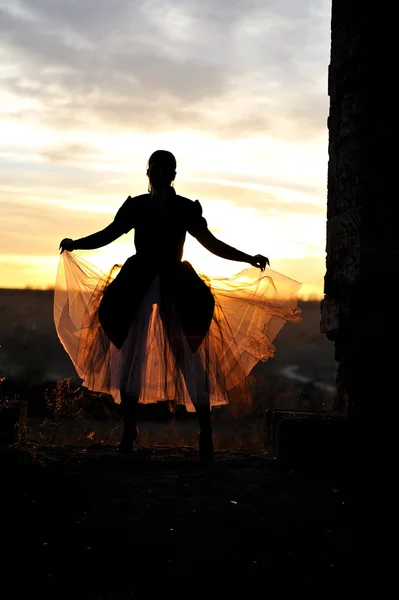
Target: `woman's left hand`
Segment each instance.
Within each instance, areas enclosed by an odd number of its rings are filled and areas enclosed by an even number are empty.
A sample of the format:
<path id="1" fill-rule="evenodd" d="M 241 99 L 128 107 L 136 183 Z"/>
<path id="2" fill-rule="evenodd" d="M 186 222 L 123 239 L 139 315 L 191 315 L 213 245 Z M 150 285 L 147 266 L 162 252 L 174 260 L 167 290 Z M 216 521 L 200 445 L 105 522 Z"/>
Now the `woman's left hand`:
<path id="1" fill-rule="evenodd" d="M 252 261 L 251 262 L 252 266 L 256 267 L 261 269 L 261 271 L 264 271 L 267 265 L 271 266 L 268 258 L 263 256 L 259 254 L 252 257 Z"/>
<path id="2" fill-rule="evenodd" d="M 71 252 L 74 250 L 73 243 L 74 243 L 72 239 L 68 238 L 64 238 L 61 242 L 59 247 L 60 251 L 60 255 L 61 254 L 66 250 L 70 252 Z"/>

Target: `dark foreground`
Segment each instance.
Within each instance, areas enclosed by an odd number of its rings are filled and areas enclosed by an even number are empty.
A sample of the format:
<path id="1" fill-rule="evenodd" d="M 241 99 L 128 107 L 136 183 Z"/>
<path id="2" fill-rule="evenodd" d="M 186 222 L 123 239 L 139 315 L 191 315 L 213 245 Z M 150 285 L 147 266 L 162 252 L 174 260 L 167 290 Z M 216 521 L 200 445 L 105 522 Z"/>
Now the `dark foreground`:
<path id="1" fill-rule="evenodd" d="M 383 584 L 377 573 L 377 562 L 382 550 L 373 544 L 373 514 L 383 511 L 381 491 L 370 486 L 357 487 L 349 484 L 338 471 L 328 473 L 318 466 L 282 465 L 252 451 L 218 452 L 213 468 L 201 468 L 197 462 L 197 451 L 192 448 L 140 447 L 132 457 L 119 456 L 113 447 L 93 446 L 86 450 L 58 449 L 21 452 L 2 458 L 3 551 L 1 582 L 9 591 L 3 598 L 74 598 L 83 594 L 85 598 L 128 598 L 179 597 L 229 598 L 237 594 L 242 598 L 268 598 L 275 594 L 285 598 L 285 591 L 299 595 L 316 592 L 318 598 L 341 597 L 352 592 L 374 593 L 382 598 Z"/>

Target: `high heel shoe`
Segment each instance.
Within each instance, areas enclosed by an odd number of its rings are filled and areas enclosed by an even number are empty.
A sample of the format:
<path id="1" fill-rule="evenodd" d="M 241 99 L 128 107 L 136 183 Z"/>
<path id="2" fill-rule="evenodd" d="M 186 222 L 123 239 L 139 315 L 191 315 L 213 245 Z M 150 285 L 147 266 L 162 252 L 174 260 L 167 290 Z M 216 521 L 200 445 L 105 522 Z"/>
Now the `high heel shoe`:
<path id="1" fill-rule="evenodd" d="M 214 455 L 214 451 L 212 435 L 212 429 L 206 429 L 200 431 L 198 435 L 199 445 L 199 460 L 202 465 L 208 465 L 213 463 Z"/>
<path id="2" fill-rule="evenodd" d="M 127 433 L 124 431 L 120 442 L 118 446 L 118 452 L 125 454 L 130 454 L 133 452 L 134 444 L 139 434 L 139 430 L 136 426 L 135 428 L 131 433 Z"/>

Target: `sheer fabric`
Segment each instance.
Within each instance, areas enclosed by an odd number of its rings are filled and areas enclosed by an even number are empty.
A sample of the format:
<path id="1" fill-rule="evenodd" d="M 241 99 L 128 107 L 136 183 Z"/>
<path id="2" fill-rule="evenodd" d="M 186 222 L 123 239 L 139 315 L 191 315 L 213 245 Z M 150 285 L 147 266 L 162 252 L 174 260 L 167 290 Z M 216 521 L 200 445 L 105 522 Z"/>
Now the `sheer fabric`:
<path id="1" fill-rule="evenodd" d="M 122 266 L 117 265 L 107 275 L 75 253 L 65 251 L 60 257 L 54 297 L 54 321 L 59 339 L 69 355 L 84 386 L 91 390 L 111 394 L 118 403 L 121 390 L 145 403 L 166 401 L 185 405 L 188 411 L 195 411 L 195 405 L 210 401 L 211 407 L 231 403 L 241 406 L 250 405 L 251 399 L 247 376 L 258 362 L 267 360 L 275 354 L 273 341 L 285 323 L 300 321 L 297 294 L 302 284 L 270 269 L 262 273 L 258 268 L 248 268 L 229 278 L 209 278 L 195 271 L 188 262 L 179 262 L 172 268 L 149 270 L 134 256 Z"/>

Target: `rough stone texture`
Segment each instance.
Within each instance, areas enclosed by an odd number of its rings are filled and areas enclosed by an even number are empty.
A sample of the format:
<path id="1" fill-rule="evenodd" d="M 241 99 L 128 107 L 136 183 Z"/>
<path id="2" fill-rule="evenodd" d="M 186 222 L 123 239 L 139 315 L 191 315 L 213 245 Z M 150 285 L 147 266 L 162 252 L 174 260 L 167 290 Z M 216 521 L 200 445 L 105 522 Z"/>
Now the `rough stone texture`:
<path id="1" fill-rule="evenodd" d="M 397 169 L 393 162 L 396 151 L 392 143 L 398 137 L 394 133 L 396 114 L 394 107 L 393 80 L 395 52 L 388 32 L 389 22 L 382 23 L 376 3 L 357 0 L 332 0 L 332 38 L 329 74 L 330 113 L 328 121 L 329 141 L 327 252 L 325 284 L 325 298 L 322 304 L 321 330 L 335 343 L 335 355 L 338 362 L 336 408 L 347 412 L 352 429 L 354 446 L 362 455 L 372 448 L 378 447 L 390 437 L 384 431 L 387 410 L 392 415 L 398 411 L 399 397 L 396 373 L 399 365 L 398 338 L 399 329 L 395 311 L 394 283 L 398 269 L 399 247 L 395 177 Z"/>

